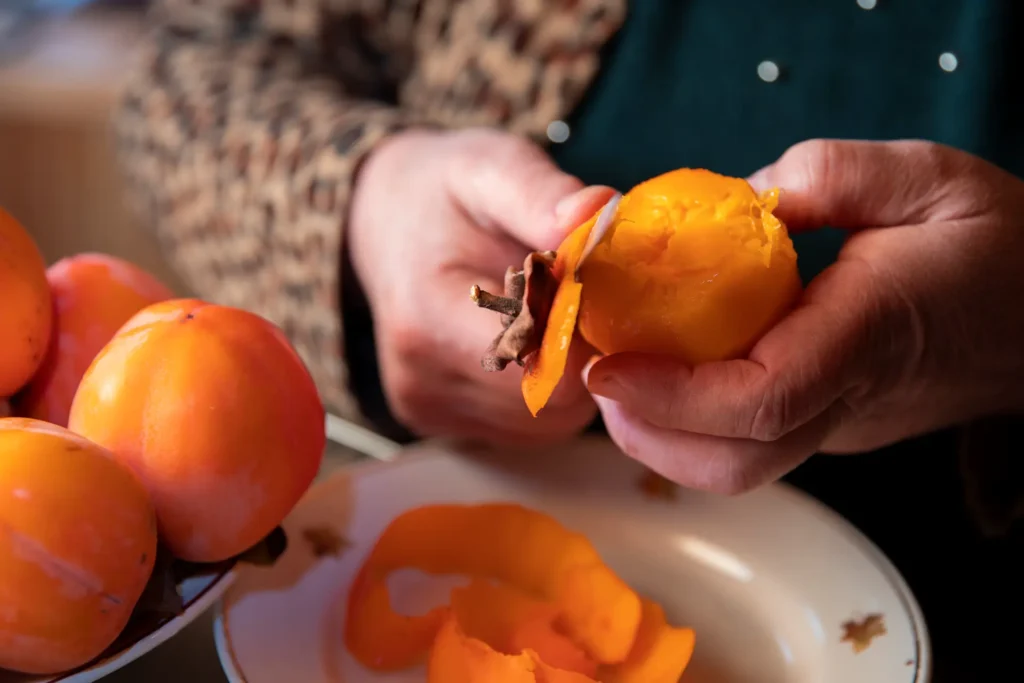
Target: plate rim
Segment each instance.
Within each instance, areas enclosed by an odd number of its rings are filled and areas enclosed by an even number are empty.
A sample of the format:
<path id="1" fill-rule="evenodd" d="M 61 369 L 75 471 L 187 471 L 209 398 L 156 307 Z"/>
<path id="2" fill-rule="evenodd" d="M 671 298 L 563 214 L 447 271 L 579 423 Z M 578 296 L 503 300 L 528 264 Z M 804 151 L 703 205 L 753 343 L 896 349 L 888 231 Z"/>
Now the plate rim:
<path id="1" fill-rule="evenodd" d="M 908 683 L 931 683 L 933 672 L 932 652 L 928 627 L 922 610 L 911 588 L 899 570 L 877 544 L 850 521 L 828 505 L 788 482 L 776 481 L 764 487 L 807 506 L 814 513 L 828 521 L 866 556 L 867 560 L 875 566 L 896 594 L 909 620 L 914 642 L 914 674 Z M 322 486 L 326 486 L 337 477 L 357 477 L 404 466 L 419 461 L 443 457 L 443 452 L 458 456 L 457 451 L 450 450 L 452 443 L 446 440 L 432 439 L 419 442 L 416 446 L 434 446 L 437 450 L 430 451 L 416 450 L 400 457 L 380 458 L 370 457 L 364 460 L 342 465 L 311 487 L 310 492 Z M 216 601 L 212 629 L 219 662 L 229 683 L 249 683 L 231 644 L 225 609 L 226 587 Z"/>
<path id="2" fill-rule="evenodd" d="M 48 679 L 35 679 L 32 683 L 91 683 L 125 667 L 174 637 L 214 606 L 219 606 L 222 597 L 238 576 L 238 564 L 234 563 L 215 574 L 210 583 L 185 604 L 182 613 L 172 618 L 118 653 L 92 663 L 82 668 L 63 673 Z"/>
<path id="3" fill-rule="evenodd" d="M 911 683 L 930 683 L 932 679 L 932 654 L 929 632 L 923 612 L 912 590 L 900 571 L 882 549 L 854 524 L 828 505 L 806 492 L 787 482 L 778 481 L 768 485 L 781 493 L 788 496 L 814 508 L 818 514 L 832 521 L 839 531 L 845 534 L 849 540 L 863 551 L 869 560 L 876 566 L 895 592 L 909 619 L 914 640 L 915 660 L 914 676 Z"/>

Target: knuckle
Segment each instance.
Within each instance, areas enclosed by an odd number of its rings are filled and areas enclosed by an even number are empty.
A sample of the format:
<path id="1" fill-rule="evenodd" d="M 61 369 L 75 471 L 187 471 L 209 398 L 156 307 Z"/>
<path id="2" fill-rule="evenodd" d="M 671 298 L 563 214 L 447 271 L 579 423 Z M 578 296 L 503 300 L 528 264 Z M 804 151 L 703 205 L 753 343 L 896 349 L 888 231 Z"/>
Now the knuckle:
<path id="1" fill-rule="evenodd" d="M 957 166 L 960 162 L 959 156 L 953 149 L 940 144 L 924 140 L 908 140 L 897 144 L 896 149 L 900 150 L 904 156 L 915 160 L 917 164 L 926 169 L 930 169 L 934 172 L 949 172 L 951 166 Z"/>
<path id="2" fill-rule="evenodd" d="M 789 404 L 787 392 L 771 384 L 761 395 L 760 401 L 753 413 L 748 430 L 749 438 L 764 442 L 775 442 L 788 432 L 789 412 Z"/>
<path id="3" fill-rule="evenodd" d="M 416 429 L 421 421 L 421 411 L 422 401 L 420 397 L 420 390 L 407 373 L 399 372 L 386 379 L 384 385 L 389 407 L 396 420 L 407 427 Z"/>
<path id="4" fill-rule="evenodd" d="M 711 413 L 710 406 L 704 405 L 700 396 L 691 391 L 688 391 L 684 381 L 674 382 L 666 391 L 641 391 L 635 394 L 649 421 L 662 428 L 691 432 L 712 434 L 716 432 L 715 417 Z"/>
<path id="5" fill-rule="evenodd" d="M 913 179 L 914 196 L 920 197 L 921 205 L 918 211 L 931 221 L 944 221 L 980 215 L 991 209 L 998 193 L 993 190 L 998 184 L 989 164 L 983 160 L 962 150 L 942 144 L 929 141 L 912 140 L 901 144 L 903 175 Z"/>
<path id="6" fill-rule="evenodd" d="M 446 165 L 447 174 L 445 178 L 449 185 L 456 187 L 466 178 L 478 178 L 480 174 L 485 173 L 488 167 L 488 159 L 486 155 L 478 152 L 480 146 L 464 140 L 455 153 L 448 157 Z"/>
<path id="7" fill-rule="evenodd" d="M 786 172 L 787 177 L 793 178 L 798 186 L 807 188 L 828 187 L 835 182 L 838 170 L 845 167 L 844 159 L 848 154 L 848 145 L 840 141 L 818 138 L 802 141 L 792 146 L 785 152 L 780 160 L 780 164 Z"/>
<path id="8" fill-rule="evenodd" d="M 381 324 L 380 331 L 379 351 L 381 358 L 381 380 L 389 406 L 398 420 L 408 426 L 416 426 L 420 420 L 424 401 L 423 397 L 426 385 L 416 368 L 431 368 L 429 357 L 429 341 L 420 326 L 401 320 Z"/>
<path id="9" fill-rule="evenodd" d="M 501 138 L 501 144 L 497 145 L 495 150 L 498 157 L 503 163 L 517 166 L 534 164 L 546 158 L 542 150 L 535 144 L 526 138 L 513 135 L 506 135 Z"/>
<path id="10" fill-rule="evenodd" d="M 421 437 L 434 435 L 436 430 L 444 424 L 443 415 L 438 412 L 438 406 L 443 404 L 438 401 L 438 397 L 429 391 L 416 373 L 403 370 L 395 373 L 388 378 L 384 385 L 384 391 L 390 412 L 397 422 Z"/>
<path id="11" fill-rule="evenodd" d="M 524 138 L 515 136 L 507 136 L 501 145 L 495 147 L 493 164 L 514 180 L 515 184 L 522 187 L 536 187 L 545 185 L 551 182 L 551 172 L 556 168 L 548 156 L 538 145 Z"/>
<path id="12" fill-rule="evenodd" d="M 685 398 L 685 393 L 681 391 L 669 391 L 664 394 L 663 400 L 652 402 L 650 419 L 654 424 L 666 428 L 683 428 L 689 425 L 690 411 Z"/>
<path id="13" fill-rule="evenodd" d="M 405 364 L 412 364 L 424 360 L 429 343 L 429 339 L 422 326 L 417 322 L 405 317 L 397 317 L 385 322 L 381 326 L 382 345 L 390 349 L 395 357 Z"/>
<path id="14" fill-rule="evenodd" d="M 482 145 L 492 144 L 495 140 L 499 140 L 506 135 L 504 132 L 487 127 L 479 126 L 472 126 L 466 128 L 450 132 L 451 139 L 456 140 L 459 144 L 471 146 L 475 148 Z"/>
<path id="15" fill-rule="evenodd" d="M 448 182 L 456 187 L 468 179 L 491 182 L 502 169 L 505 154 L 504 149 L 508 143 L 508 134 L 487 130 L 471 130 L 459 134 L 447 157 Z"/>
<path id="16" fill-rule="evenodd" d="M 952 149 L 929 141 L 914 140 L 903 143 L 896 147 L 901 174 L 907 177 L 915 178 L 918 182 L 925 181 L 926 186 L 921 188 L 919 192 L 930 195 L 936 184 L 943 184 L 960 179 L 964 171 L 964 159 Z"/>
<path id="17" fill-rule="evenodd" d="M 463 172 L 480 172 L 485 169 L 516 169 L 525 164 L 531 164 L 545 157 L 540 148 L 526 138 L 498 131 L 478 129 L 464 132 L 460 136 L 454 161 Z"/>

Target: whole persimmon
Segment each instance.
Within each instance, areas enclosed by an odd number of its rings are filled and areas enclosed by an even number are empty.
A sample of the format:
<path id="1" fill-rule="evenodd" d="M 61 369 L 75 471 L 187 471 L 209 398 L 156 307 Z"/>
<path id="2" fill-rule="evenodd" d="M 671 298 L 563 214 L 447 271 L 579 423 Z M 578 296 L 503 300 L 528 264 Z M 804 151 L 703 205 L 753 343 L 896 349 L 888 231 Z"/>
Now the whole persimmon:
<path id="1" fill-rule="evenodd" d="M 280 330 L 265 319 L 243 310 L 187 299 L 156 303 L 135 314 L 98 355 L 84 376 L 73 401 L 69 421 L 70 429 L 107 448 L 139 475 L 155 503 L 162 540 L 177 558 L 195 562 L 213 562 L 230 558 L 256 544 L 279 524 L 307 489 L 318 471 L 325 445 L 325 414 L 316 386 L 304 364 Z"/>
<path id="2" fill-rule="evenodd" d="M 685 167 L 648 180 L 612 202 L 573 231 L 555 252 L 529 254 L 522 271 L 508 270 L 503 297 L 473 289 L 476 304 L 503 313 L 505 328 L 483 358 L 486 370 L 501 370 L 512 360 L 526 365 L 522 388 L 529 408 L 535 415 L 543 407 L 564 372 L 568 349 L 575 332 L 601 353 L 635 352 L 670 355 L 692 364 L 743 357 L 763 334 L 794 306 L 802 290 L 794 247 L 783 222 L 773 214 L 779 195 L 777 189 L 758 194 L 745 180 Z"/>
<path id="3" fill-rule="evenodd" d="M 54 306 L 54 326 L 45 358 L 29 385 L 15 400 L 17 414 L 66 426 L 72 399 L 82 377 L 96 355 L 134 314 L 150 304 L 174 298 L 173 292 L 156 278 L 132 263 L 104 254 L 85 253 L 65 258 L 51 265 L 46 271 Z"/>
<path id="4" fill-rule="evenodd" d="M 45 261 L 33 239 L 15 218 L 0 207 L 0 333 L 0 397 L 10 397 L 27 384 L 42 363 L 50 337 L 52 324 L 52 308 L 50 290 L 47 282 Z"/>
<path id="5" fill-rule="evenodd" d="M 149 496 L 136 476 L 101 447 L 59 426 L 24 418 L 4 418 L 0 420 L 0 668 L 32 674 L 52 674 L 76 668 L 99 656 L 121 634 L 153 571 L 157 542 L 156 516 Z"/>

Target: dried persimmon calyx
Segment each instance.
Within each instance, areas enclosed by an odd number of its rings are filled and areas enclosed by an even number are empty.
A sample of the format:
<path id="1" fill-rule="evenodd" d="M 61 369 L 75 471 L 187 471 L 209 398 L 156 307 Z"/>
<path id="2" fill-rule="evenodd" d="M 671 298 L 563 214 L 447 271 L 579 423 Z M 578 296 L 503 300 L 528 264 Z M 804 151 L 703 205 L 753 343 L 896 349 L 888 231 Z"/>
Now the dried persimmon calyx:
<path id="1" fill-rule="evenodd" d="M 471 289 L 471 298 L 478 306 L 501 314 L 502 331 L 492 342 L 483 356 L 481 363 L 484 369 L 490 372 L 503 370 L 512 362 L 522 366 L 526 357 L 540 348 L 549 312 L 559 283 L 553 272 L 555 252 L 531 252 L 525 259 L 522 271 L 517 271 L 510 267 L 506 273 L 503 294 L 498 295 L 485 291 L 475 284 Z"/>

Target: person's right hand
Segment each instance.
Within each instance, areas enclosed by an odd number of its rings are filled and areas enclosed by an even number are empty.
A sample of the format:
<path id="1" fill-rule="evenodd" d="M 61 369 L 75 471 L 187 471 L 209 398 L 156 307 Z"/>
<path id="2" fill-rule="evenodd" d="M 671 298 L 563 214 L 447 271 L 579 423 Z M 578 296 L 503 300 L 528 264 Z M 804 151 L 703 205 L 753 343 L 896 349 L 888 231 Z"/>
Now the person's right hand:
<path id="1" fill-rule="evenodd" d="M 421 436 L 451 436 L 515 442 L 560 439 L 583 429 L 597 412 L 594 402 L 578 378 L 589 354 L 585 344 L 575 344 L 562 384 L 537 419 L 528 412 L 520 388 L 522 371 L 513 364 L 503 372 L 486 373 L 481 366 L 482 355 L 501 328 L 498 314 L 474 306 L 469 293 L 474 283 L 491 292 L 502 292 L 504 272 L 510 265 L 520 269 L 529 251 L 555 249 L 565 234 L 601 207 L 613 192 L 606 188 L 584 188 L 579 180 L 560 171 L 540 148 L 515 135 L 474 129 L 460 132 L 405 131 L 384 142 L 367 160 L 356 183 L 347 236 L 351 261 L 372 309 L 383 387 L 391 409 L 398 420 Z"/>

